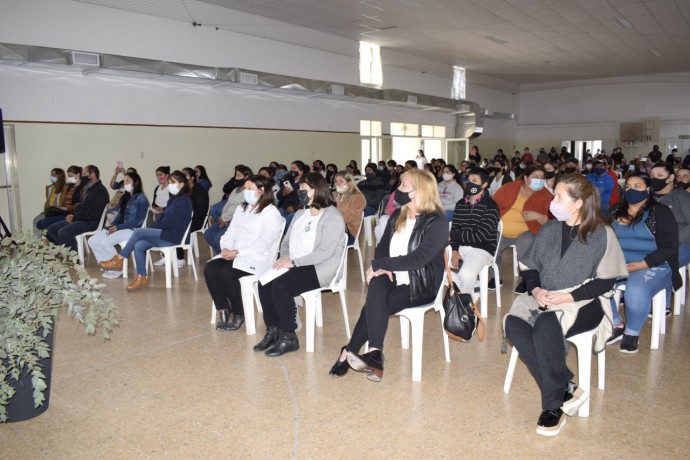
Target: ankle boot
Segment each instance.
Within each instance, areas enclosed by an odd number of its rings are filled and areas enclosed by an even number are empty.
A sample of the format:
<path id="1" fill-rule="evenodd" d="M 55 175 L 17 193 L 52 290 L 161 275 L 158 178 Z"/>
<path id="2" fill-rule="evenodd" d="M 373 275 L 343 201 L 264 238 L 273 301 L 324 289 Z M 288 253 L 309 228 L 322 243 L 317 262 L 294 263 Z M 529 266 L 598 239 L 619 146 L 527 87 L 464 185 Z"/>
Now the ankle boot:
<path id="1" fill-rule="evenodd" d="M 269 356 L 276 357 L 281 356 L 286 353 L 299 350 L 299 341 L 297 335 L 293 332 L 286 332 L 280 331 L 279 339 L 271 348 L 266 351 L 266 355 Z"/>
<path id="2" fill-rule="evenodd" d="M 138 290 L 147 287 L 148 283 L 147 278 L 147 276 L 143 275 L 137 275 L 133 283 L 127 286 L 127 291 L 131 291 L 130 292 Z"/>
<path id="3" fill-rule="evenodd" d="M 239 329 L 245 321 L 244 316 L 244 315 L 233 314 L 232 320 L 228 319 L 228 321 L 225 327 L 225 330 L 229 331 L 233 331 Z"/>
<path id="4" fill-rule="evenodd" d="M 225 329 L 227 325 L 229 320 L 230 314 L 228 309 L 222 309 L 224 310 L 219 310 L 220 318 L 220 320 L 216 322 L 216 330 L 221 330 Z"/>
<path id="5" fill-rule="evenodd" d="M 382 378 L 384 357 L 381 350 L 373 350 L 369 352 L 361 355 L 349 351 L 347 360 L 353 370 L 360 372 L 366 372 L 369 380 L 376 382 L 380 382 Z"/>
<path id="6" fill-rule="evenodd" d="M 264 338 L 258 344 L 253 347 L 254 351 L 263 351 L 267 349 L 273 345 L 277 341 L 279 334 L 278 328 L 274 326 L 267 328 Z"/>
<path id="7" fill-rule="evenodd" d="M 99 263 L 100 267 L 108 270 L 119 271 L 123 270 L 123 263 L 124 259 L 122 259 L 116 254 L 111 260 L 105 261 Z"/>

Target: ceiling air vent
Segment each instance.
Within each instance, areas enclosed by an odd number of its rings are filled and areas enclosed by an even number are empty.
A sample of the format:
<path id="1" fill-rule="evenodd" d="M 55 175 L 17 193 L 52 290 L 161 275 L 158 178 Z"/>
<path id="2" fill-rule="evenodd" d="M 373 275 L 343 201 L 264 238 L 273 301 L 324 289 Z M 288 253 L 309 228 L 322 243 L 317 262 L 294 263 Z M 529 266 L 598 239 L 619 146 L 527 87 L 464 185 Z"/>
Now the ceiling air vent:
<path id="1" fill-rule="evenodd" d="M 71 51 L 71 65 L 78 65 L 96 67 L 100 67 L 100 55 L 96 53 L 81 52 L 77 51 Z"/>
<path id="2" fill-rule="evenodd" d="M 418 100 L 417 96 L 411 95 L 407 95 L 406 102 L 410 104 L 417 104 Z"/>
<path id="3" fill-rule="evenodd" d="M 258 75 L 249 73 L 241 72 L 240 73 L 240 82 L 244 84 L 247 84 L 258 85 Z"/>
<path id="4" fill-rule="evenodd" d="M 335 84 L 331 84 L 328 88 L 330 94 L 342 96 L 345 94 L 345 90 L 344 86 Z"/>

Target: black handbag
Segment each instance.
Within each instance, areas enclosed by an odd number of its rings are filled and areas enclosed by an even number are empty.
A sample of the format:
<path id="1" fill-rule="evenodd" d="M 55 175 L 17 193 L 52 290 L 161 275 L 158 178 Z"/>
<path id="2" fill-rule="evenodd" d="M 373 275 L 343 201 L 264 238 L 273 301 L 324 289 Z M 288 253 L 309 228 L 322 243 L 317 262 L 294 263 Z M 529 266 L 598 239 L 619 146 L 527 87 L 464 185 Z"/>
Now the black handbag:
<path id="1" fill-rule="evenodd" d="M 448 336 L 454 340 L 464 342 L 470 341 L 476 332 L 479 340 L 484 341 L 486 334 L 486 326 L 482 317 L 473 302 L 471 294 L 461 293 L 451 275 L 446 252 L 446 269 L 448 281 L 448 288 L 445 293 L 443 299 L 443 305 L 445 312 L 443 326 Z"/>

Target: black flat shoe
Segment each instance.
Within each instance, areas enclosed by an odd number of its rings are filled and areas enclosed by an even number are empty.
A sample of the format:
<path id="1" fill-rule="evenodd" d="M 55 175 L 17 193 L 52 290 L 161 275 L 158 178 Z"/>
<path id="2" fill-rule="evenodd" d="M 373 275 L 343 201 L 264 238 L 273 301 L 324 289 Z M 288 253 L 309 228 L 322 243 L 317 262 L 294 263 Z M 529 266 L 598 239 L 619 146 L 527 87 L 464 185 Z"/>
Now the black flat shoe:
<path id="1" fill-rule="evenodd" d="M 216 330 L 222 330 L 226 328 L 229 320 L 229 310 L 225 309 L 221 310 L 219 310 L 220 316 L 220 320 L 216 322 Z"/>
<path id="2" fill-rule="evenodd" d="M 380 382 L 382 378 L 384 357 L 381 350 L 374 350 L 367 353 L 360 355 L 352 352 L 348 352 L 347 361 L 352 369 L 359 372 L 367 372 L 367 378 L 372 381 L 376 382 Z"/>
<path id="3" fill-rule="evenodd" d="M 299 350 L 299 341 L 297 335 L 294 333 L 279 331 L 279 338 L 274 344 L 271 348 L 266 351 L 266 356 L 276 357 L 281 356 L 286 353 L 295 351 Z"/>
<path id="4" fill-rule="evenodd" d="M 345 349 L 347 347 L 343 346 L 339 355 L 335 363 L 330 370 L 329 375 L 333 377 L 340 377 L 346 374 L 349 370 L 350 366 L 347 359 L 340 361 L 340 357 Z"/>
<path id="5" fill-rule="evenodd" d="M 274 326 L 275 327 L 268 327 L 266 331 L 265 335 L 261 342 L 260 342 L 252 348 L 255 352 L 264 351 L 270 347 L 277 341 L 279 333 L 278 328 Z"/>
<path id="6" fill-rule="evenodd" d="M 232 321 L 228 321 L 225 328 L 226 331 L 233 331 L 239 329 L 245 321 L 244 319 L 244 315 L 239 315 L 235 314 Z"/>

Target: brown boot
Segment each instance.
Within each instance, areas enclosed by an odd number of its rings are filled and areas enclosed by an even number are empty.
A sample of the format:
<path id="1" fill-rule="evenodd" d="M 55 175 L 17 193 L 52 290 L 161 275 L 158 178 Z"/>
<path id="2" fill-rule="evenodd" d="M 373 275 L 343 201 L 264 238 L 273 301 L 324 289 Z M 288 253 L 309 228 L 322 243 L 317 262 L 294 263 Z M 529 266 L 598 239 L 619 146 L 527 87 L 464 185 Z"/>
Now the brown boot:
<path id="1" fill-rule="evenodd" d="M 123 270 L 123 261 L 125 260 L 118 255 L 115 255 L 112 259 L 99 263 L 100 267 L 108 270 L 119 271 Z"/>
<path id="2" fill-rule="evenodd" d="M 134 291 L 147 287 L 148 283 L 147 278 L 147 276 L 143 275 L 137 275 L 133 283 L 127 286 L 127 291 L 131 292 Z"/>

